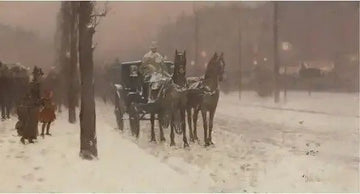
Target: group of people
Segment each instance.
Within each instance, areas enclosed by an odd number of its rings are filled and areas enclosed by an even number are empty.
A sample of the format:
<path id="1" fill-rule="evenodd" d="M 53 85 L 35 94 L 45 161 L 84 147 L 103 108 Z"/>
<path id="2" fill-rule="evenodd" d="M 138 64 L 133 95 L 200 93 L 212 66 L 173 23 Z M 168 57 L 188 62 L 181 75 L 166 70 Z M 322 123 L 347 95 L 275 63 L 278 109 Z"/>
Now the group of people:
<path id="1" fill-rule="evenodd" d="M 30 143 L 34 143 L 34 140 L 37 139 L 38 133 L 38 125 L 40 121 L 42 124 L 41 136 L 50 135 L 50 129 L 51 123 L 56 119 L 55 112 L 56 107 L 52 101 L 53 92 L 48 89 L 42 92 L 41 91 L 41 80 L 44 74 L 41 68 L 34 67 L 31 82 L 28 69 L 18 64 L 14 65 L 8 65 L 0 62 L 0 99 L 2 115 L 2 121 L 10 118 L 13 108 L 16 107 L 16 113 L 18 117 L 18 121 L 15 127 L 18 133 L 21 137 L 20 141 L 24 144 L 26 139 Z"/>
<path id="2" fill-rule="evenodd" d="M 11 112 L 20 100 L 24 93 L 29 82 L 29 77 L 27 68 L 19 64 L 5 64 L 0 61 L 0 96 L 1 118 L 3 120 L 10 119 Z"/>

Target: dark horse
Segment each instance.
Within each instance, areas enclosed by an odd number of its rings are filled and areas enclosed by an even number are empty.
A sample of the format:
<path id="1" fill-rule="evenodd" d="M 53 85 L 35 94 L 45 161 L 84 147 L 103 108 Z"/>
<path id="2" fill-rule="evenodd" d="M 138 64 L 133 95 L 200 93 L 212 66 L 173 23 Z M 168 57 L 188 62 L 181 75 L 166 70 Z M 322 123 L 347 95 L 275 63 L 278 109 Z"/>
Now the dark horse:
<path id="1" fill-rule="evenodd" d="M 311 91 L 313 86 L 313 83 L 312 83 L 316 77 L 317 78 L 324 76 L 323 75 L 320 69 L 316 68 L 310 68 L 306 67 L 304 63 L 302 63 L 299 72 L 300 78 L 301 78 L 307 81 L 308 89 L 308 94 L 311 95 Z"/>
<path id="2" fill-rule="evenodd" d="M 150 97 L 154 101 L 146 103 L 134 103 L 130 106 L 129 113 L 135 120 L 139 120 L 139 113 L 143 112 L 150 113 L 151 131 L 151 137 L 150 141 L 156 141 L 155 134 L 155 118 L 157 118 L 159 122 L 160 134 L 160 141 L 164 141 L 166 140 L 164 136 L 163 128 L 167 128 L 170 124 L 171 128 L 171 145 L 175 145 L 174 140 L 174 128 L 177 128 L 177 133 L 183 132 L 184 136 L 184 146 L 188 146 L 186 138 L 186 133 L 181 129 L 179 129 L 181 125 L 176 117 L 179 113 L 180 108 L 181 100 L 182 99 L 186 98 L 185 89 L 174 83 L 173 79 L 179 75 L 178 67 L 175 67 L 174 77 L 168 77 L 164 75 L 155 74 L 152 76 L 158 76 L 157 81 L 150 83 L 150 88 L 151 90 Z M 136 125 L 135 128 L 139 128 Z"/>
<path id="3" fill-rule="evenodd" d="M 205 147 L 213 144 L 212 140 L 212 136 L 213 122 L 216 109 L 219 97 L 219 81 L 222 81 L 225 67 L 225 61 L 224 63 L 223 52 L 219 57 L 216 52 L 209 62 L 206 70 L 204 78 L 189 78 L 188 81 L 189 86 L 188 89 L 188 95 L 187 111 L 188 121 L 190 133 L 190 137 L 191 141 L 198 140 L 197 133 L 196 129 L 197 123 L 198 112 L 201 111 L 203 120 L 204 136 Z M 194 129 L 192 132 L 192 128 L 191 115 L 192 109 L 194 109 L 193 124 Z M 209 121 L 207 115 L 207 114 L 209 111 Z"/>
<path id="4" fill-rule="evenodd" d="M 183 133 L 183 137 L 184 147 L 188 147 L 189 145 L 187 141 L 186 134 L 185 118 L 186 98 L 186 79 L 185 75 L 186 59 L 186 52 L 181 53 L 176 51 L 175 53 L 174 68 L 174 73 L 171 79 L 167 79 L 162 82 L 160 87 L 157 91 L 152 93 L 153 94 L 157 95 L 157 102 L 153 108 L 150 119 L 151 123 L 151 141 L 155 141 L 155 132 L 154 128 L 155 120 L 155 115 L 158 116 L 160 132 L 160 140 L 165 141 L 164 133 L 163 132 L 163 128 L 168 127 L 170 124 L 171 129 L 170 136 L 171 140 L 170 147 L 175 145 L 174 137 L 175 135 L 174 130 L 179 134 Z M 180 122 L 177 117 L 180 114 Z"/>
<path id="5" fill-rule="evenodd" d="M 187 141 L 186 132 L 185 113 L 187 101 L 187 94 L 186 87 L 187 89 L 186 72 L 186 53 L 185 51 L 181 53 L 182 52 L 175 51 L 174 68 L 174 73 L 172 79 L 177 89 L 176 90 L 176 96 L 174 96 L 173 102 L 175 107 L 173 108 L 177 111 L 173 111 L 171 121 L 172 121 L 171 126 L 171 131 L 170 135 L 171 139 L 171 146 L 175 145 L 174 138 L 174 129 L 179 129 L 179 130 L 178 134 L 183 133 L 183 137 L 184 147 L 188 147 L 189 146 Z M 180 116 L 180 126 L 176 126 L 176 124 L 175 117 L 179 114 Z"/>

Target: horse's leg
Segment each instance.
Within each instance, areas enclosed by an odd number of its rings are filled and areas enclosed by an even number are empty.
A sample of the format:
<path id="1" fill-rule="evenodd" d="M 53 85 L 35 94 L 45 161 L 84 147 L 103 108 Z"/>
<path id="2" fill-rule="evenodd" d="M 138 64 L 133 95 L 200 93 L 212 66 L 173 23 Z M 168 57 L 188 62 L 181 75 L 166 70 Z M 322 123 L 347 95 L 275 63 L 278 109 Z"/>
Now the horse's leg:
<path id="1" fill-rule="evenodd" d="M 170 122 L 171 130 L 170 135 L 171 141 L 170 146 L 175 146 L 174 137 L 175 136 L 174 133 L 174 116 L 175 115 L 171 114 L 171 124 Z"/>
<path id="2" fill-rule="evenodd" d="M 188 125 L 190 137 L 190 141 L 193 142 L 194 142 L 194 138 L 192 128 L 192 123 L 191 112 L 191 108 L 187 108 L 187 115 Z"/>
<path id="3" fill-rule="evenodd" d="M 209 136 L 208 140 L 209 144 L 214 144 L 212 141 L 212 136 L 213 122 L 215 113 L 215 109 L 211 110 L 210 111 L 209 126 Z"/>
<path id="4" fill-rule="evenodd" d="M 181 117 L 181 125 L 183 133 L 183 137 L 184 147 L 188 147 L 189 146 L 186 135 L 186 129 L 185 114 L 185 109 L 183 108 L 181 108 L 181 113 L 180 111 Z"/>
<path id="5" fill-rule="evenodd" d="M 204 138 L 205 146 L 209 146 L 209 144 L 207 136 L 207 111 L 202 109 L 201 111 L 203 120 L 204 136 Z"/>
<path id="6" fill-rule="evenodd" d="M 198 107 L 194 109 L 193 120 L 194 125 L 193 128 L 194 126 L 193 134 L 194 140 L 198 140 L 197 133 L 197 124 L 199 109 L 199 107 Z"/>
<path id="7" fill-rule="evenodd" d="M 163 128 L 161 124 L 161 119 L 159 115 L 158 124 L 159 122 L 160 134 L 160 141 L 166 141 L 165 137 L 164 136 Z"/>
<path id="8" fill-rule="evenodd" d="M 5 119 L 5 103 L 3 99 L 2 98 L 1 107 L 1 115 L 2 119 Z"/>
<path id="9" fill-rule="evenodd" d="M 155 117 L 154 113 L 151 113 L 150 122 L 151 120 L 151 140 L 149 141 L 156 141 L 155 136 L 154 126 L 155 122 L 154 124 Z"/>

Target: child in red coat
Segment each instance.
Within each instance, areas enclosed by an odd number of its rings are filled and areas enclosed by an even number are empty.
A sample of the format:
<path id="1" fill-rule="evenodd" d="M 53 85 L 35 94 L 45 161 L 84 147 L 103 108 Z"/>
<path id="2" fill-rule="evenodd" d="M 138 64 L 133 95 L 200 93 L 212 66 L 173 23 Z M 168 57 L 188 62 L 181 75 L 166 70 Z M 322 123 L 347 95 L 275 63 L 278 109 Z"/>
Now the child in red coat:
<path id="1" fill-rule="evenodd" d="M 52 91 L 46 91 L 44 96 L 41 100 L 42 109 L 41 110 L 39 114 L 39 121 L 43 123 L 42 125 L 42 129 L 41 136 L 45 137 L 44 136 L 45 126 L 46 128 L 46 135 L 51 135 L 49 132 L 50 126 L 52 122 L 56 119 L 55 113 L 56 107 L 54 103 L 52 102 L 52 98 L 53 94 Z"/>

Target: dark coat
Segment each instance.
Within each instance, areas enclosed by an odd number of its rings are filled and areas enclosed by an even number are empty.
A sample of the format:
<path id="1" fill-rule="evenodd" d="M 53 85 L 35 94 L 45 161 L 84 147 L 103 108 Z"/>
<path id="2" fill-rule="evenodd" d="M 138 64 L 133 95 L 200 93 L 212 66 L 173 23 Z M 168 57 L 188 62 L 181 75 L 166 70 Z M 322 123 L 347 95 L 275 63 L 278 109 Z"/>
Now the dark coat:
<path id="1" fill-rule="evenodd" d="M 18 115 L 19 121 L 16 127 L 21 129 L 18 129 L 18 133 L 24 138 L 30 139 L 34 139 L 37 137 L 38 133 L 38 120 L 40 101 L 40 83 L 36 81 L 32 81 L 29 86 L 29 90 L 28 93 L 21 104 L 19 105 L 18 110 Z"/>

